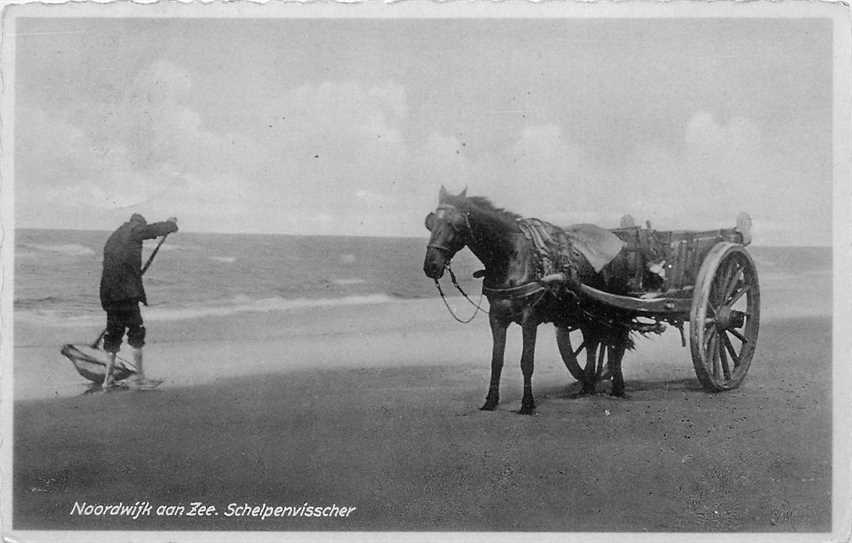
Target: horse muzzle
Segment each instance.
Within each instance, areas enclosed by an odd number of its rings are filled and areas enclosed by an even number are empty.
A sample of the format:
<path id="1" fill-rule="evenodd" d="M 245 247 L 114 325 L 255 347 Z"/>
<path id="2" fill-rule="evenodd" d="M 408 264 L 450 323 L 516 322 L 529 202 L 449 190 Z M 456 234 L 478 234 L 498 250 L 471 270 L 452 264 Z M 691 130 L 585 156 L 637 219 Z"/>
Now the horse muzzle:
<path id="1" fill-rule="evenodd" d="M 428 247 L 424 261 L 423 270 L 426 276 L 432 279 L 440 279 L 443 275 L 449 260 L 449 259 L 442 249 L 434 247 Z"/>

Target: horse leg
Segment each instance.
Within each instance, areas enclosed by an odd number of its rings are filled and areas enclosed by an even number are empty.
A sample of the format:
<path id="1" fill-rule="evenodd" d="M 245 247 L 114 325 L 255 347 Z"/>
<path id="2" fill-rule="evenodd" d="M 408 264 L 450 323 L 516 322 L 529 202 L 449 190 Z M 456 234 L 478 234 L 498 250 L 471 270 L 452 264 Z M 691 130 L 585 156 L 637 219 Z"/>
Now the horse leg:
<path id="1" fill-rule="evenodd" d="M 486 399 L 485 403 L 480 410 L 494 410 L 499 402 L 499 389 L 501 374 L 503 366 L 507 331 L 508 324 L 500 321 L 492 316 L 490 323 L 493 341 L 491 367 L 491 374 L 489 390 Z"/>
<path id="2" fill-rule="evenodd" d="M 523 376 L 523 395 L 521 407 L 519 413 L 527 415 L 533 414 L 535 409 L 535 403 L 532 391 L 532 377 L 534 366 L 534 355 L 537 331 L 537 324 L 525 324 L 522 326 L 523 334 L 523 351 L 521 361 L 521 368 Z"/>
<path id="3" fill-rule="evenodd" d="M 596 369 L 598 348 L 603 349 L 604 347 L 593 332 L 588 333 L 584 330 L 584 336 L 586 343 L 586 348 L 587 362 L 584 369 L 584 376 L 581 394 L 594 394 L 597 380 L 597 374 Z"/>
<path id="4" fill-rule="evenodd" d="M 622 362 L 626 349 L 628 338 L 628 332 L 619 332 L 614 346 L 607 347 L 609 352 L 608 361 L 608 366 L 611 374 L 612 384 L 611 395 L 621 397 L 625 397 L 624 386 L 624 381 L 622 371 Z"/>

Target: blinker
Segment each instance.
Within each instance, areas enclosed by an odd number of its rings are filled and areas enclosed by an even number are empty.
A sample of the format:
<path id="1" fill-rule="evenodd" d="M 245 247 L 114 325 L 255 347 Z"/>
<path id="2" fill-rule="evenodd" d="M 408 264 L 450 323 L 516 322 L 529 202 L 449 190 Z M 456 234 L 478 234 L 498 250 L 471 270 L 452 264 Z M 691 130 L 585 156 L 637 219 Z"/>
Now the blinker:
<path id="1" fill-rule="evenodd" d="M 434 212 L 430 212 L 425 218 L 424 224 L 425 223 L 426 230 L 432 231 L 436 217 Z"/>

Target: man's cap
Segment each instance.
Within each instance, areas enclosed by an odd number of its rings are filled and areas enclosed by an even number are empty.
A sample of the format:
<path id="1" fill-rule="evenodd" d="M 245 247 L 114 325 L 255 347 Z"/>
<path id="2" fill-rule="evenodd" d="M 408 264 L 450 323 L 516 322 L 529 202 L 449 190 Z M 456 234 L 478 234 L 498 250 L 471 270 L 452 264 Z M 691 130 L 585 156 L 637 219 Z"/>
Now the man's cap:
<path id="1" fill-rule="evenodd" d="M 142 215 L 138 213 L 133 213 L 130 219 L 131 222 L 136 222 L 147 223 L 146 219 Z"/>

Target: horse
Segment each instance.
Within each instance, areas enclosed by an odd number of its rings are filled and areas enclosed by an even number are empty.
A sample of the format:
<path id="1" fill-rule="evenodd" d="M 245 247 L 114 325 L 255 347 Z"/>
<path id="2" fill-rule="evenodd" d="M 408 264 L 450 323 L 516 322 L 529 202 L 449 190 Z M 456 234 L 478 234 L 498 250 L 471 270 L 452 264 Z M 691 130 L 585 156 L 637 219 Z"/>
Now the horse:
<path id="1" fill-rule="evenodd" d="M 483 277 L 483 292 L 489 302 L 488 317 L 493 340 L 489 389 L 482 410 L 493 411 L 499 403 L 499 388 L 504 359 L 507 329 L 514 322 L 522 327 L 523 347 L 520 363 L 523 377 L 523 395 L 519 414 L 534 415 L 536 405 L 532 389 L 532 380 L 537 327 L 544 323 L 554 323 L 559 352 L 569 371 L 571 361 L 576 365 L 576 355 L 584 347 L 587 354 L 587 363 L 581 377 L 583 395 L 593 393 L 601 371 L 605 348 L 608 355 L 608 368 L 612 383 L 611 394 L 620 397 L 625 395 L 621 366 L 625 351 L 633 347 L 629 329 L 618 324 L 618 319 L 605 318 L 607 309 L 599 307 L 594 311 L 575 294 L 575 287 L 581 283 L 615 293 L 627 293 L 627 264 L 623 251 L 597 272 L 587 258 L 578 251 L 572 251 L 570 260 L 564 267 L 566 280 L 555 286 L 543 283 L 540 270 L 540 257 L 533 242 L 521 231 L 519 215 L 495 206 L 487 197 L 467 196 L 467 189 L 456 195 L 451 194 L 441 185 L 437 209 L 426 216 L 425 226 L 431 232 L 423 265 L 424 274 L 437 283 L 449 266 L 453 256 L 467 246 L 486 268 L 474 276 Z M 583 344 L 576 352 L 572 349 L 569 333 L 576 328 L 582 332 Z M 599 346 L 601 350 L 596 373 L 595 359 Z"/>

